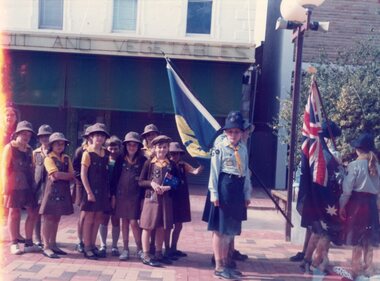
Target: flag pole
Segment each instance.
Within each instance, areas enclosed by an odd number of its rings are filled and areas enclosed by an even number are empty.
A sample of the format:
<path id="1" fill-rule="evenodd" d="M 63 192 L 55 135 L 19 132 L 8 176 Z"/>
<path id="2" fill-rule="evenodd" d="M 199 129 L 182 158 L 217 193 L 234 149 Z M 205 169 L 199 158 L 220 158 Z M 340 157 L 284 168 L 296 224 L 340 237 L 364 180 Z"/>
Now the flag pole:
<path id="1" fill-rule="evenodd" d="M 323 114 L 326 120 L 326 122 L 329 134 L 333 144 L 335 150 L 337 150 L 337 148 L 334 136 L 333 135 L 332 130 L 330 125 L 330 121 L 329 119 L 323 103 L 323 102 L 318 86 L 317 82 L 314 75 L 313 74 L 312 80 L 315 85 L 316 89 L 320 102 Z"/>

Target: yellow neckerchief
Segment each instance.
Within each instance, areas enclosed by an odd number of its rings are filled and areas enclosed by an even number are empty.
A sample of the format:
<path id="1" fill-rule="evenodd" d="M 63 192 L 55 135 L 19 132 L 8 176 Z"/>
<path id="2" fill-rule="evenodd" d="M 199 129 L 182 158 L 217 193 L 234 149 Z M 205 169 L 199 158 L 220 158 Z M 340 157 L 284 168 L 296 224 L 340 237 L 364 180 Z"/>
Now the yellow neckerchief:
<path id="1" fill-rule="evenodd" d="M 53 151 L 49 153 L 48 154 L 47 156 L 51 158 L 55 158 L 59 160 L 59 161 L 63 163 L 65 158 L 69 156 L 63 153 L 60 155 L 62 156 L 60 156 L 54 152 Z"/>
<path id="2" fill-rule="evenodd" d="M 25 148 L 21 148 L 20 144 L 14 140 L 13 139 L 10 143 L 11 146 L 18 149 L 19 150 L 23 152 L 27 152 L 29 148 L 30 149 L 31 148 L 29 144 L 26 145 Z"/>
<path id="3" fill-rule="evenodd" d="M 150 162 L 161 168 L 168 166 L 170 164 L 170 160 L 166 158 L 163 160 L 159 160 L 155 155 Z"/>
<path id="4" fill-rule="evenodd" d="M 83 143 L 85 144 L 82 144 L 82 150 L 84 151 L 88 149 L 89 145 L 87 143 Z"/>
<path id="5" fill-rule="evenodd" d="M 241 159 L 240 154 L 238 152 L 240 148 L 240 142 L 235 146 L 231 144 L 228 140 L 228 138 L 225 138 L 224 143 L 225 145 L 229 147 L 234 151 L 234 155 L 236 160 L 237 168 L 239 172 L 239 175 L 242 176 L 243 174 Z"/>
<path id="6" fill-rule="evenodd" d="M 93 152 L 97 154 L 98 156 L 103 157 L 105 156 L 105 149 L 102 147 L 100 151 L 100 154 L 95 151 L 93 147 L 89 146 L 86 148 L 86 150 L 88 153 Z"/>

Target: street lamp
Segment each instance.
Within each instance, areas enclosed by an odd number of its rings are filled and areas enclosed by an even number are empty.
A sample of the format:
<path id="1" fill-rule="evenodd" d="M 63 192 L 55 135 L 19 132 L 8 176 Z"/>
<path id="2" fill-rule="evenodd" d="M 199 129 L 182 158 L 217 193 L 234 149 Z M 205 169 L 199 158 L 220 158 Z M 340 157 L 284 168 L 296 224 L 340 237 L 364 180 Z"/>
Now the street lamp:
<path id="1" fill-rule="evenodd" d="M 280 10 L 282 16 L 277 20 L 276 29 L 293 29 L 293 36 L 292 40 L 295 45 L 295 63 L 292 98 L 292 111 L 290 137 L 289 159 L 288 166 L 287 189 L 287 215 L 291 220 L 292 212 L 292 192 L 294 173 L 295 152 L 297 136 L 297 122 L 300 91 L 302 57 L 303 41 L 305 30 L 315 30 L 328 31 L 329 22 L 311 22 L 311 16 L 313 9 L 322 4 L 326 0 L 282 0 Z M 286 223 L 286 240 L 289 241 L 291 237 L 290 223 Z"/>

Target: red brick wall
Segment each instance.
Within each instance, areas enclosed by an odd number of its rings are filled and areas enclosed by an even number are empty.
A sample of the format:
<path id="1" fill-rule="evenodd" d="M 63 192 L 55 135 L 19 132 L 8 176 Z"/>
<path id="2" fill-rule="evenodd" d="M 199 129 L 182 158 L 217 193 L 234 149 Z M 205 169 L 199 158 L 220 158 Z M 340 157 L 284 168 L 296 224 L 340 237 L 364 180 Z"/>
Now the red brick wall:
<path id="1" fill-rule="evenodd" d="M 328 32 L 324 33 L 317 31 L 308 31 L 304 40 L 303 61 L 310 62 L 321 53 L 321 49 L 324 48 L 329 56 L 335 57 L 339 49 L 350 47 L 357 41 L 373 36 L 376 41 L 378 46 L 380 46 L 380 0 L 326 0 L 322 5 L 313 11 L 312 20 L 317 21 L 330 21 L 330 27 Z"/>

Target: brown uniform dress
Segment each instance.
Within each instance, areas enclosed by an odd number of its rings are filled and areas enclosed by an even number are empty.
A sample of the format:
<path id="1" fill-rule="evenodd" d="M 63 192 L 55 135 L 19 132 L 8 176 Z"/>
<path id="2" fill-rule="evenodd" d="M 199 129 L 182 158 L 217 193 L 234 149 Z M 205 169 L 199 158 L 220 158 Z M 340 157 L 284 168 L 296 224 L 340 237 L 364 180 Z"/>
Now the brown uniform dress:
<path id="1" fill-rule="evenodd" d="M 34 188 L 33 162 L 32 157 L 32 149 L 28 145 L 26 152 L 21 151 L 16 147 L 15 142 L 12 142 L 6 146 L 9 146 L 11 156 L 7 163 L 5 163 L 7 171 L 7 177 L 5 180 L 5 188 L 4 192 L 6 196 L 5 203 L 5 208 L 10 208 L 37 207 Z"/>
<path id="2" fill-rule="evenodd" d="M 35 166 L 34 177 L 36 189 L 36 194 L 37 204 L 41 204 L 45 189 L 46 185 L 47 175 L 44 165 L 44 160 L 46 156 L 46 155 L 43 150 L 42 147 L 40 147 L 33 151 L 33 155 Z"/>
<path id="3" fill-rule="evenodd" d="M 120 175 L 116 190 L 116 202 L 115 213 L 116 217 L 121 218 L 125 218 L 131 220 L 136 220 L 140 219 L 141 211 L 141 202 L 144 197 L 144 193 L 142 188 L 138 184 L 139 177 L 141 173 L 142 168 L 146 159 L 144 156 L 140 156 L 132 163 L 125 159 L 124 158 L 121 164 L 117 163 L 116 165 L 122 165 Z M 116 166 L 115 170 L 119 168 Z"/>
<path id="4" fill-rule="evenodd" d="M 104 153 L 103 157 L 94 152 L 87 151 L 90 157 L 91 161 L 88 171 L 87 175 L 90 187 L 95 197 L 96 202 L 89 202 L 85 188 L 83 188 L 83 192 L 82 199 L 80 207 L 81 211 L 98 212 L 103 212 L 110 211 L 111 207 L 110 202 L 110 187 L 108 165 L 109 160 L 109 156 L 108 152 Z"/>
<path id="5" fill-rule="evenodd" d="M 42 199 L 41 206 L 38 214 L 49 215 L 54 215 L 58 216 L 65 215 L 69 215 L 73 213 L 73 208 L 71 195 L 70 190 L 70 181 L 59 180 L 53 181 L 47 178 L 47 182 L 44 195 Z M 57 168 L 59 172 L 69 172 L 69 156 L 65 155 L 62 162 L 57 157 L 52 157 Z"/>
<path id="6" fill-rule="evenodd" d="M 173 207 L 173 215 L 174 223 L 182 223 L 191 221 L 190 200 L 189 192 L 186 173 L 187 173 L 187 169 L 192 168 L 187 166 L 191 166 L 184 161 L 179 161 L 177 165 L 178 175 L 180 180 L 180 184 L 178 188 L 172 191 Z"/>
<path id="7" fill-rule="evenodd" d="M 173 209 L 172 204 L 171 191 L 168 191 L 161 195 L 158 195 L 151 187 L 151 182 L 153 181 L 161 185 L 165 175 L 169 170 L 172 171 L 174 164 L 168 160 L 162 166 L 158 163 L 155 157 L 153 159 L 147 160 L 144 164 L 139 181 L 139 185 L 146 188 L 142 211 L 140 221 L 140 228 L 151 230 L 156 228 L 163 227 L 170 230 L 173 226 Z"/>

